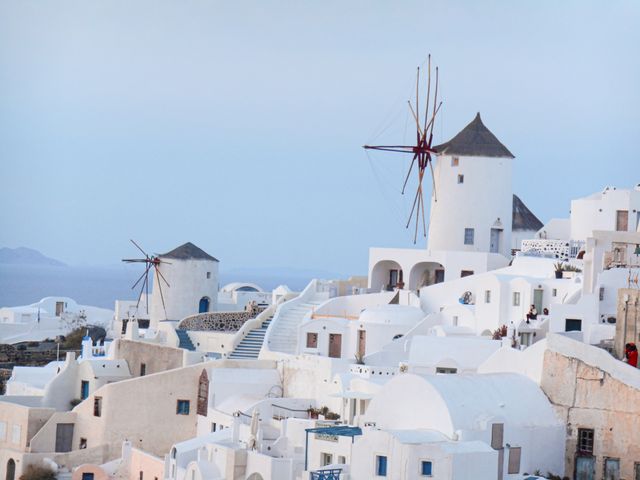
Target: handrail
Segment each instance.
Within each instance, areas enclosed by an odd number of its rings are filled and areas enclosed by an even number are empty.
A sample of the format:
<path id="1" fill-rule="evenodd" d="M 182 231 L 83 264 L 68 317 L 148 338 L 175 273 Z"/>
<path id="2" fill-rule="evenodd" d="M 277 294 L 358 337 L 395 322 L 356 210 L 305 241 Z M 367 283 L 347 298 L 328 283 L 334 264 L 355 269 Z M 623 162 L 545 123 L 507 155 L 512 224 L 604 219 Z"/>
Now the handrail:
<path id="1" fill-rule="evenodd" d="M 308 409 L 294 409 L 282 406 L 277 405 L 275 404 L 271 404 L 273 408 L 274 407 L 279 408 L 290 411 L 295 412 L 308 412 Z"/>
<path id="2" fill-rule="evenodd" d="M 232 353 L 239 344 L 251 330 L 258 328 L 262 325 L 262 323 L 268 319 L 270 315 L 274 315 L 278 305 L 273 304 L 264 310 L 256 317 L 245 322 L 239 330 L 235 334 L 229 345 L 230 346 L 229 350 L 224 354 L 226 355 Z"/>

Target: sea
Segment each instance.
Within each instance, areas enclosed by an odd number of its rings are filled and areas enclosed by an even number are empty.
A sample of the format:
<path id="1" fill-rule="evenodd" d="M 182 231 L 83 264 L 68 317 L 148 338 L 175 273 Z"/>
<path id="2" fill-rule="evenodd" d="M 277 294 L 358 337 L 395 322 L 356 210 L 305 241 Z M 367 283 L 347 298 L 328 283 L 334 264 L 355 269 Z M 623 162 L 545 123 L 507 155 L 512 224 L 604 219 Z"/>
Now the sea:
<path id="1" fill-rule="evenodd" d="M 113 309 L 115 300 L 133 300 L 139 295 L 130 288 L 143 271 L 125 265 L 93 267 L 33 265 L 0 265 L 0 307 L 27 305 L 34 303 L 47 296 L 65 296 L 73 299 L 80 304 Z M 219 282 L 221 286 L 231 282 L 240 281 L 256 283 L 268 292 L 280 284 L 286 285 L 294 291 L 301 291 L 312 278 L 335 278 L 335 274 L 294 269 L 266 269 L 256 270 L 246 269 L 225 272 L 221 270 Z"/>

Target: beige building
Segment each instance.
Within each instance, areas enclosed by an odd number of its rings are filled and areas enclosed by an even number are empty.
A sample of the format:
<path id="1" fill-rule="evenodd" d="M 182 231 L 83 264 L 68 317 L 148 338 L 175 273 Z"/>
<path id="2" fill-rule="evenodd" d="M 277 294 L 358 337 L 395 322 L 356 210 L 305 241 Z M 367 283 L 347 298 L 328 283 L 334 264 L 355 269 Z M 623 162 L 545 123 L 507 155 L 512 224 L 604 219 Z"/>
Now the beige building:
<path id="1" fill-rule="evenodd" d="M 615 342 L 615 353 L 617 358 L 624 359 L 624 348 L 626 344 L 632 342 L 640 346 L 640 290 L 637 288 L 618 289 L 618 305 Z"/>

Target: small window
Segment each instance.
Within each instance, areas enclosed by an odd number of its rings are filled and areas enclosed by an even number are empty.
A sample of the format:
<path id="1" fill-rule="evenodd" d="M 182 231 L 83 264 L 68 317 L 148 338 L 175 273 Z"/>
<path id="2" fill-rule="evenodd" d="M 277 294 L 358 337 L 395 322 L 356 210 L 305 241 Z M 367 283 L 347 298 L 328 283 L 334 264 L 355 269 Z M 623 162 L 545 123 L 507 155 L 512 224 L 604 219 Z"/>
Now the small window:
<path id="1" fill-rule="evenodd" d="M 318 333 L 309 332 L 307 333 L 306 346 L 308 348 L 317 348 L 318 340 Z"/>
<path id="2" fill-rule="evenodd" d="M 321 466 L 325 466 L 330 465 L 333 463 L 333 455 L 329 453 L 323 453 L 325 452 L 321 453 Z"/>
<path id="3" fill-rule="evenodd" d="M 206 278 L 209 279 L 211 278 L 211 272 L 206 272 Z"/>
<path id="4" fill-rule="evenodd" d="M 504 424 L 502 423 L 494 423 L 492 425 L 491 448 L 497 450 L 501 449 L 503 444 L 503 440 Z"/>
<path id="5" fill-rule="evenodd" d="M 188 400 L 177 400 L 176 414 L 181 415 L 189 415 L 190 407 L 190 401 Z"/>
<path id="6" fill-rule="evenodd" d="M 80 438 L 79 447 L 79 449 L 86 449 L 87 447 L 87 439 L 85 438 Z"/>
<path id="7" fill-rule="evenodd" d="M 459 184 L 463 184 L 464 182 L 464 176 L 463 174 L 459 174 L 457 177 L 457 183 Z"/>
<path id="8" fill-rule="evenodd" d="M 520 292 L 513 292 L 513 306 L 520 306 Z"/>
<path id="9" fill-rule="evenodd" d="M 341 464 L 346 464 L 346 457 L 344 456 L 338 456 L 338 462 L 336 463 Z"/>
<path id="10" fill-rule="evenodd" d="M 455 374 L 457 373 L 457 369 L 455 368 L 437 367 L 436 370 L 436 374 Z"/>
<path id="11" fill-rule="evenodd" d="M 472 228 L 465 228 L 464 233 L 464 244 L 467 245 L 474 245 L 474 229 Z"/>
<path id="12" fill-rule="evenodd" d="M 599 301 L 603 301 L 604 299 L 605 293 L 605 289 L 604 287 L 600 287 L 599 290 Z"/>
<path id="13" fill-rule="evenodd" d="M 143 471 L 139 471 L 139 480 L 143 480 Z"/>
<path id="14" fill-rule="evenodd" d="M 486 290 L 485 293 L 485 303 L 491 303 L 491 292 L 490 290 Z"/>
<path id="15" fill-rule="evenodd" d="M 421 464 L 421 475 L 424 476 L 432 476 L 432 462 L 430 461 L 422 461 Z"/>
<path id="16" fill-rule="evenodd" d="M 552 297 L 557 297 L 557 289 L 555 288 L 553 289 L 552 290 Z"/>
<path id="17" fill-rule="evenodd" d="M 94 413 L 93 411 L 94 416 L 99 417 L 101 416 L 102 401 L 102 397 L 95 397 L 94 400 Z"/>
<path id="18" fill-rule="evenodd" d="M 456 167 L 459 166 L 459 157 L 454 157 L 456 156 L 452 157 L 451 164 L 452 167 Z"/>
<path id="19" fill-rule="evenodd" d="M 452 322 L 453 326 L 458 326 L 459 320 L 459 316 L 455 315 L 452 318 Z"/>
<path id="20" fill-rule="evenodd" d="M 217 428 L 217 424 L 214 422 L 212 422 L 211 427 L 211 432 L 216 432 Z"/>
<path id="21" fill-rule="evenodd" d="M 509 447 L 508 466 L 508 474 L 517 474 L 520 472 L 521 454 L 521 447 Z"/>
<path id="22" fill-rule="evenodd" d="M 460 277 L 463 278 L 468 276 L 472 276 L 474 273 L 474 271 L 472 270 L 461 270 L 461 274 Z M 466 238 L 466 234 L 465 232 L 465 236 Z"/>
<path id="23" fill-rule="evenodd" d="M 387 475 L 387 457 L 378 455 L 377 457 L 376 455 L 376 475 L 386 477 Z"/>
<path id="24" fill-rule="evenodd" d="M 83 480 L 94 480 L 94 473 L 90 472 L 83 472 L 81 478 Z"/>
<path id="25" fill-rule="evenodd" d="M 578 453 L 582 454 L 591 455 L 593 454 L 594 436 L 594 429 L 578 429 L 578 443 L 577 445 Z"/>
<path id="26" fill-rule="evenodd" d="M 146 365 L 145 363 L 141 363 L 140 368 L 140 376 L 145 376 L 146 374 Z"/>
<path id="27" fill-rule="evenodd" d="M 581 325 L 582 321 L 579 319 L 565 319 L 565 332 L 576 331 L 581 331 Z"/>

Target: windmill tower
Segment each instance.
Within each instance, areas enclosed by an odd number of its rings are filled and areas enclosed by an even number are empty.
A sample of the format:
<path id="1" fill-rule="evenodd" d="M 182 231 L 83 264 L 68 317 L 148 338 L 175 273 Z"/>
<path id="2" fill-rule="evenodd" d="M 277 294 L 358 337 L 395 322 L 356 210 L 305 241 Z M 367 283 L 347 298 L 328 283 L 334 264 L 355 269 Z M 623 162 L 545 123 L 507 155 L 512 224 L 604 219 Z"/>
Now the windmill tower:
<path id="1" fill-rule="evenodd" d="M 161 261 L 154 275 L 151 303 L 150 319 L 152 328 L 157 326 L 158 322 L 163 320 L 178 321 L 190 315 L 208 312 L 214 310 L 217 303 L 218 287 L 218 267 L 219 261 L 192 243 L 188 242 L 164 254 L 160 254 L 157 258 Z M 160 273 L 171 287 L 163 290 L 163 295 L 160 294 L 161 280 L 157 277 Z"/>
<path id="2" fill-rule="evenodd" d="M 512 183 L 512 154 L 483 123 L 479 112 L 472 122 L 449 141 L 434 147 L 437 160 L 434 164 L 434 180 L 437 196 L 432 196 L 431 202 L 430 225 L 428 233 L 428 249 L 433 250 L 448 250 L 499 253 L 509 258 L 511 251 L 512 217 L 513 200 Z"/>

